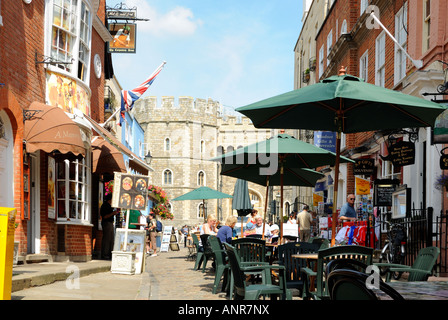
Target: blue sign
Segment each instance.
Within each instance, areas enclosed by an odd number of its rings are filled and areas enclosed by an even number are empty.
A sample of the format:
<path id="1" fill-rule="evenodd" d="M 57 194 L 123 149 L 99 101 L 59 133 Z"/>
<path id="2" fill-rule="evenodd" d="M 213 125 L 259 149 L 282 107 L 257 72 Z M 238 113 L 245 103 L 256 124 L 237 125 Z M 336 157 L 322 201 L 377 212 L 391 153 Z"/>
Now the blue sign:
<path id="1" fill-rule="evenodd" d="M 324 131 L 316 131 L 314 134 L 314 143 L 316 146 L 321 148 L 332 152 L 336 152 L 336 132 Z"/>

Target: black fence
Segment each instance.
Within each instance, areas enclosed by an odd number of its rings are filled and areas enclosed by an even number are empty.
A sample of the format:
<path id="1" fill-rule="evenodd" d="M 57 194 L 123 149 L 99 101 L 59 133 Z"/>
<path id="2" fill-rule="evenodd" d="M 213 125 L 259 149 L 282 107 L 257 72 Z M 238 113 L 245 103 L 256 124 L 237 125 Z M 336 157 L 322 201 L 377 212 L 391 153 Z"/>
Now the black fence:
<path id="1" fill-rule="evenodd" d="M 376 223 L 381 223 L 381 236 L 377 248 L 381 250 L 385 244 L 385 234 L 387 234 L 387 226 L 380 221 L 388 221 L 402 225 L 407 234 L 406 253 L 404 264 L 408 265 L 412 265 L 420 250 L 425 247 L 436 246 L 440 248 L 441 253 L 439 258 L 435 267 L 437 274 L 446 274 L 448 271 L 447 244 L 447 232 L 448 228 L 447 223 L 448 211 L 444 214 L 434 217 L 434 211 L 432 207 L 416 209 L 414 205 L 409 214 L 405 217 L 397 219 L 392 219 L 392 214 L 386 210 L 379 210 L 380 215 Z"/>

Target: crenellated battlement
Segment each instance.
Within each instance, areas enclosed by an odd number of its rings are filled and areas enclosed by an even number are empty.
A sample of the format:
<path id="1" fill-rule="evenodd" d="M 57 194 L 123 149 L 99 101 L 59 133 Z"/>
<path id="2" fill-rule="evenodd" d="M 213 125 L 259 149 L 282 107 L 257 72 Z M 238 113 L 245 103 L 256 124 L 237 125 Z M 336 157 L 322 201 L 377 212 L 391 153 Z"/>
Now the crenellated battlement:
<path id="1" fill-rule="evenodd" d="M 202 113 L 209 113 L 216 114 L 220 107 L 220 103 L 210 98 L 206 99 L 198 98 L 194 99 L 193 97 L 185 96 L 178 97 L 177 102 L 174 96 L 163 96 L 159 99 L 158 97 L 154 96 L 147 97 L 136 100 L 135 107 L 139 106 L 147 112 L 153 109 L 177 109 L 176 112 L 180 112 L 184 111 Z"/>

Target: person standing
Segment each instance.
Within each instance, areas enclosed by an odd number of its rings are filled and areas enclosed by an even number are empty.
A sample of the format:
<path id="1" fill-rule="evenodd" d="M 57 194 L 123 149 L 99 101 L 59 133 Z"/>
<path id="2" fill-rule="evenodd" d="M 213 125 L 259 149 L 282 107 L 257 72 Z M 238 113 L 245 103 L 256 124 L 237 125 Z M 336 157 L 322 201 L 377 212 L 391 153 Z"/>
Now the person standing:
<path id="1" fill-rule="evenodd" d="M 101 221 L 103 232 L 102 242 L 101 247 L 101 253 L 102 259 L 109 260 L 113 257 L 111 256 L 114 244 L 114 216 L 118 213 L 111 207 L 112 194 L 107 194 L 104 199 L 104 201 L 100 209 Z"/>
<path id="2" fill-rule="evenodd" d="M 346 221 L 355 221 L 357 220 L 357 216 L 356 211 L 354 207 L 355 199 L 355 195 L 353 194 L 349 194 L 347 198 L 347 202 L 343 205 L 340 211 L 339 218 L 339 220 Z"/>
<path id="3" fill-rule="evenodd" d="M 156 239 L 157 231 L 156 229 L 157 225 L 157 221 L 155 218 L 155 214 L 151 212 L 149 215 L 148 229 L 149 235 L 149 239 L 150 249 L 154 250 L 151 256 L 152 257 L 158 256 L 157 255 L 157 246 Z"/>
<path id="4" fill-rule="evenodd" d="M 303 242 L 307 242 L 310 238 L 311 232 L 311 225 L 313 221 L 313 217 L 309 211 L 309 207 L 308 205 L 304 205 L 301 212 L 298 214 L 297 218 L 297 222 L 299 226 L 300 230 L 299 236 L 299 240 Z"/>

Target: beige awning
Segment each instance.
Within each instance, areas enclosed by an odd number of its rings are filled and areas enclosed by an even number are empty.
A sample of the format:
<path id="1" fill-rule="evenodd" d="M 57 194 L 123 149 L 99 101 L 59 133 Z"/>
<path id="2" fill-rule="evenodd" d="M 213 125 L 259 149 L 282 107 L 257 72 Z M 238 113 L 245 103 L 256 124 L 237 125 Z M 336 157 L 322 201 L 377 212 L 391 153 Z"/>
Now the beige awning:
<path id="1" fill-rule="evenodd" d="M 102 137 L 98 137 L 91 145 L 92 149 L 92 172 L 98 174 L 120 172 L 125 173 L 127 172 L 124 160 L 123 155 L 120 151 L 104 139 Z"/>
<path id="2" fill-rule="evenodd" d="M 70 152 L 77 156 L 80 154 L 85 157 L 86 151 L 82 138 L 81 131 L 77 124 L 67 116 L 61 108 L 51 106 L 38 102 L 32 102 L 27 111 L 35 113 L 31 119 L 25 121 L 24 126 L 24 139 L 26 143 L 26 152 L 31 153 L 41 149 L 45 152 L 50 153 L 55 150 L 65 154 Z"/>
<path id="3" fill-rule="evenodd" d="M 88 116 L 84 114 L 84 118 L 88 120 L 91 124 L 94 130 L 99 135 L 109 143 L 118 150 L 129 157 L 129 167 L 145 175 L 147 175 L 149 171 L 155 171 L 150 167 L 134 153 L 125 146 L 115 137 L 112 134 L 99 124 Z"/>

